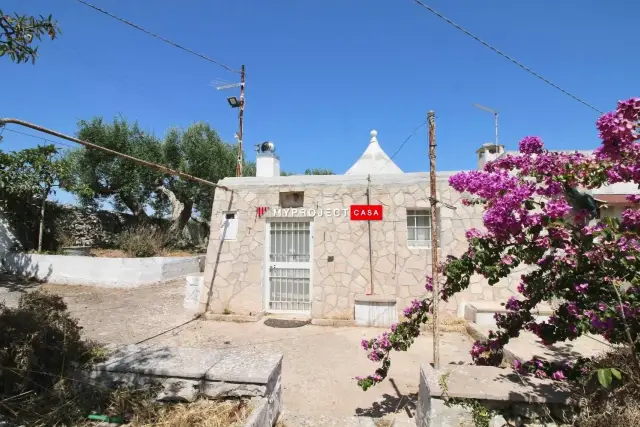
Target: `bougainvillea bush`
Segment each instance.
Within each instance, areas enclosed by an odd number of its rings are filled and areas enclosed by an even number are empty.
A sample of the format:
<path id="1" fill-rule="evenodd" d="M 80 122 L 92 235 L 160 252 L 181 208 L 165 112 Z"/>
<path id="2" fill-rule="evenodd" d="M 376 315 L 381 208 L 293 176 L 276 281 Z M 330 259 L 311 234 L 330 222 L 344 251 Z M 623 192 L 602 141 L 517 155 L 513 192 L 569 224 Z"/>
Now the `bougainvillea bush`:
<path id="1" fill-rule="evenodd" d="M 406 319 L 378 338 L 361 342 L 370 360 L 382 363 L 374 374 L 358 378 L 358 384 L 365 390 L 386 378 L 390 365 L 390 351 L 405 351 L 420 333 L 420 325 L 427 320 L 435 296 L 445 301 L 469 286 L 471 277 L 476 274 L 483 275 L 491 286 L 522 265 L 532 266 L 521 277 L 516 296 L 506 302 L 507 314 L 496 314 L 497 332 L 491 332 L 488 341 L 475 343 L 471 353 L 476 364 L 496 365 L 501 362 L 502 348 L 523 330 L 534 332 L 545 345 L 576 338 L 587 333 L 600 335 L 611 344 L 620 344 L 629 347 L 636 367 L 640 348 L 640 260 L 640 210 L 626 209 L 619 218 L 600 218 L 599 208 L 587 191 L 610 183 L 629 182 L 640 184 L 640 147 L 638 129 L 640 114 L 640 97 L 619 102 L 616 110 L 600 117 L 596 122 L 602 144 L 592 155 L 546 151 L 539 137 L 526 137 L 519 142 L 519 155 L 507 155 L 487 164 L 484 170 L 459 173 L 449 179 L 449 183 L 458 192 L 472 195 L 463 203 L 484 205 L 483 230 L 467 230 L 468 250 L 460 257 L 449 256 L 440 268 L 441 294 L 415 301 L 403 311 Z M 589 372 L 587 360 L 581 359 L 553 365 L 536 359 L 516 366 L 519 371 L 558 380 L 575 379 Z M 553 300 L 561 302 L 548 322 L 536 322 L 531 312 L 540 303 Z M 602 374 L 605 379 L 626 374 L 615 369 Z M 629 205 L 640 203 L 640 196 L 629 196 Z M 432 280 L 427 278 L 426 291 L 432 291 Z"/>

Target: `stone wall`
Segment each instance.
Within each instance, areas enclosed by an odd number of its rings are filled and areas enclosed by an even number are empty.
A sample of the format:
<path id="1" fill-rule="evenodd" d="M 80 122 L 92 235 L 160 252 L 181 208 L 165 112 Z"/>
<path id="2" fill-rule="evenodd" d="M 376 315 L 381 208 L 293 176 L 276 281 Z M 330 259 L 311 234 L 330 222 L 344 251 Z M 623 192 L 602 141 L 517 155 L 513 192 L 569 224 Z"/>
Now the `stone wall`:
<path id="1" fill-rule="evenodd" d="M 100 210 L 93 210 L 71 205 L 60 204 L 53 202 L 48 202 L 45 211 L 45 221 L 43 245 L 43 250 L 53 250 L 60 246 L 96 246 L 107 247 L 115 244 L 119 233 L 136 223 L 135 217 L 129 214 Z M 14 212 L 7 212 L 4 217 L 8 227 L 12 229 L 15 236 L 25 250 L 31 250 L 37 248 L 37 241 L 39 225 L 39 208 L 24 206 L 18 208 L 14 208 Z M 208 230 L 206 225 L 190 221 L 183 231 L 183 240 L 195 246 L 206 246 Z M 168 220 L 155 220 L 160 224 L 168 227 Z"/>
<path id="2" fill-rule="evenodd" d="M 210 300 L 208 310 L 218 314 L 228 309 L 237 314 L 253 314 L 264 311 L 266 294 L 262 285 L 265 275 L 265 223 L 279 219 L 273 217 L 274 208 L 278 208 L 280 191 L 304 191 L 304 208 L 343 209 L 351 205 L 366 204 L 367 177 L 354 181 L 354 177 L 320 180 L 316 183 L 300 185 L 295 182 L 301 177 L 288 177 L 279 180 L 278 185 L 259 184 L 254 178 L 233 181 L 232 192 L 217 191 L 214 202 L 205 276 L 205 287 L 211 287 L 211 296 L 206 290 L 202 293 L 201 310 L 207 308 L 206 299 Z M 408 208 L 429 208 L 429 187 L 428 174 L 414 173 L 391 178 L 371 177 L 370 204 L 382 204 L 384 210 L 383 221 L 371 221 L 373 280 L 373 294 L 396 299 L 398 310 L 402 309 L 413 299 L 425 295 L 425 273 L 431 271 L 431 250 L 408 248 L 406 218 Z M 313 222 L 312 268 L 311 277 L 312 318 L 353 318 L 355 296 L 366 294 L 371 289 L 368 226 L 366 221 L 351 221 L 348 216 L 307 218 Z M 463 206 L 460 194 L 448 186 L 448 174 L 437 179 L 437 198 L 443 203 L 440 207 L 440 260 L 449 255 L 461 255 L 467 248 L 465 233 L 471 227 L 482 228 L 482 206 Z M 503 301 L 515 293 L 517 273 L 490 288 L 479 275 L 473 278 L 471 286 L 443 305 L 446 311 L 456 313 L 462 303 L 477 300 Z M 237 240 L 233 241 L 220 241 L 221 216 L 227 211 L 235 211 L 238 218 Z M 260 219 L 256 213 L 256 207 L 271 207 Z M 445 203 L 456 209 L 446 208 Z"/>
<path id="3" fill-rule="evenodd" d="M 127 227 L 135 225 L 135 219 L 132 215 L 107 211 L 96 211 L 68 205 L 58 205 L 60 211 L 57 213 L 56 228 L 58 233 L 66 235 L 72 246 L 108 246 L 116 243 L 117 235 Z"/>

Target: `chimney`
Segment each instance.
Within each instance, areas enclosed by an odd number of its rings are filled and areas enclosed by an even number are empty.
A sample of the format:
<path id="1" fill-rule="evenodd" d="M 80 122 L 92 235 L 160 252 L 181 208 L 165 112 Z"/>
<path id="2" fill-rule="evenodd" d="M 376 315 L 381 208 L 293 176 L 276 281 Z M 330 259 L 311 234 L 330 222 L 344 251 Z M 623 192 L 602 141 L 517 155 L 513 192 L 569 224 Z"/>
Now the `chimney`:
<path id="1" fill-rule="evenodd" d="M 258 150 L 256 156 L 256 177 L 275 177 L 280 176 L 280 159 L 275 153 L 275 145 L 271 142 L 265 142 L 258 146 Z"/>
<path id="2" fill-rule="evenodd" d="M 489 162 L 495 160 L 503 155 L 505 151 L 503 145 L 497 145 L 494 143 L 484 143 L 476 152 L 478 156 L 477 161 L 477 170 L 483 170 L 485 165 Z"/>

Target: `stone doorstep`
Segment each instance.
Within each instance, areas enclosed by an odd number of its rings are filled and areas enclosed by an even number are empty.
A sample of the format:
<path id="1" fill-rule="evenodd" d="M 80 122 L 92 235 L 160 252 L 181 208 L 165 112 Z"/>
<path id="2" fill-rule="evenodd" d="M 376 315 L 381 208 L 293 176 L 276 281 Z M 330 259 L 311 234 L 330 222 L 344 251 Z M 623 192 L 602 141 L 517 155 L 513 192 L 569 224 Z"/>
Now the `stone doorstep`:
<path id="1" fill-rule="evenodd" d="M 356 326 L 355 320 L 338 319 L 325 319 L 322 318 L 318 319 L 311 319 L 311 324 L 315 326 L 343 327 L 351 327 Z"/>
<path id="2" fill-rule="evenodd" d="M 242 315 L 226 314 L 214 313 L 206 312 L 203 317 L 206 320 L 218 321 L 229 322 L 244 323 L 257 322 L 263 319 L 265 313 L 261 312 L 255 315 Z"/>
<path id="3" fill-rule="evenodd" d="M 539 404 L 549 404 L 570 405 L 574 403 L 571 398 L 573 393 L 569 387 L 551 380 L 520 376 L 510 369 L 502 369 L 497 367 L 468 365 L 447 365 L 437 372 L 431 365 L 421 365 L 421 381 L 426 384 L 430 397 L 445 397 L 440 383 L 443 374 L 449 373 L 444 380 L 447 387 L 446 396 L 461 398 L 476 399 L 488 401 Z"/>

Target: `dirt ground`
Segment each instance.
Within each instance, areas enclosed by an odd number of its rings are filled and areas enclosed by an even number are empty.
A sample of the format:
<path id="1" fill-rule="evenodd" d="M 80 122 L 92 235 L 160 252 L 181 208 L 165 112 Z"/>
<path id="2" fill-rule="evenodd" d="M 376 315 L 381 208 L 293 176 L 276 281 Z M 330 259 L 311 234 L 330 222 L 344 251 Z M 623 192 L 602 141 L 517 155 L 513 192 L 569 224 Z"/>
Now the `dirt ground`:
<path id="1" fill-rule="evenodd" d="M 276 329 L 258 323 L 238 323 L 195 320 L 193 314 L 182 309 L 184 286 L 182 281 L 157 286 L 134 289 L 110 289 L 76 286 L 41 285 L 19 282 L 5 276 L 0 281 L 0 301 L 4 299 L 9 306 L 15 304 L 20 293 L 38 287 L 63 296 L 71 312 L 80 322 L 87 337 L 106 343 L 161 343 L 165 345 L 206 348 L 258 348 L 283 353 L 283 402 L 290 426 L 301 425 L 295 422 L 295 417 L 350 417 L 356 415 L 379 417 L 396 412 L 411 412 L 419 380 L 419 365 L 431 362 L 432 341 L 430 336 L 420 336 L 408 352 L 395 354 L 392 360 L 390 379 L 366 392 L 361 391 L 356 384 L 355 376 L 372 373 L 377 365 L 367 360 L 365 353 L 360 347 L 360 340 L 380 334 L 380 329 L 357 327 L 324 327 L 308 325 L 300 328 Z M 440 335 L 441 364 L 471 362 L 469 353 L 472 341 L 468 336 L 457 333 L 445 333 Z"/>

